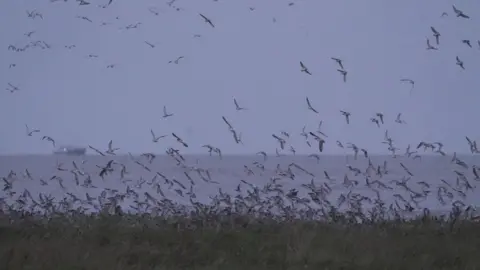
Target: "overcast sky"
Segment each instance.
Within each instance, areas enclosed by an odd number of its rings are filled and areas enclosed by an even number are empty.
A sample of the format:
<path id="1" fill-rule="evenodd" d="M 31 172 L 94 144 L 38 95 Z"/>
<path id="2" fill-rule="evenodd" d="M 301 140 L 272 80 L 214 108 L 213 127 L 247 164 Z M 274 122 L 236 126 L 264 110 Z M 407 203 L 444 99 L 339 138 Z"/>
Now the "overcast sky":
<path id="1" fill-rule="evenodd" d="M 315 153 L 317 148 L 309 148 L 299 134 L 305 124 L 308 131 L 316 131 L 319 121 L 323 120 L 322 131 L 327 134 L 325 153 L 344 153 L 334 142 L 352 142 L 375 153 L 386 153 L 386 146 L 381 143 L 386 128 L 400 149 L 423 140 L 444 142 L 446 151 L 468 152 L 465 136 L 479 140 L 480 62 L 479 32 L 480 1 L 412 0 L 395 1 L 313 0 L 293 1 L 293 5 L 283 0 L 244 1 L 178 0 L 170 7 L 166 1 L 116 0 L 107 8 L 98 8 L 108 0 L 92 1 L 90 5 L 80 7 L 76 1 L 65 2 L 2 0 L 0 4 L 0 122 L 1 126 L 0 153 L 51 153 L 52 145 L 40 139 L 44 135 L 52 136 L 60 144 L 91 145 L 105 150 L 110 139 L 123 152 L 164 152 L 167 147 L 183 148 L 170 136 L 155 144 L 151 141 L 150 128 L 159 135 L 176 133 L 190 145 L 183 153 L 203 153 L 203 144 L 212 144 L 231 154 L 254 153 L 263 150 L 273 154 L 278 145 L 271 135 L 285 130 L 291 134 L 289 141 L 300 153 Z M 244 145 L 236 144 L 220 116 L 225 116 L 242 135 Z M 20 48 L 34 41 L 44 41 L 52 47 L 45 49 L 30 47 L 22 53 L 6 49 L 11 45 Z M 441 33 L 439 51 L 426 50 L 426 37 L 437 47 L 429 26 L 433 26 Z M 347 83 L 343 82 L 336 63 L 330 57 L 342 58 L 347 72 Z M 377 111 L 385 114 L 385 125 L 379 128 L 369 120 Z M 452 3 L 469 15 L 470 19 L 456 18 L 452 8 Z M 25 124 L 42 131 L 30 137 L 26 136 Z M 410 85 L 399 81 L 403 78 L 415 79 L 415 87 L 410 96 Z M 339 110 L 351 111 L 351 122 L 348 126 Z M 320 114 L 306 110 L 306 95 Z M 44 18 L 28 18 L 26 10 L 40 12 Z M 247 111 L 236 111 L 233 102 L 234 96 Z M 216 28 L 211 27 L 200 17 L 199 12 L 211 19 Z M 12 93 L 5 91 L 9 83 L 19 87 L 19 91 Z M 175 116 L 162 119 L 164 105 Z M 408 124 L 401 125 L 394 122 L 398 112 Z M 305 63 L 312 75 L 301 72 L 299 61 Z M 465 71 L 456 64 L 456 55 L 464 61 Z M 469 38 L 473 49 L 461 42 Z M 137 28 L 128 29 L 124 27 L 141 23 Z M 185 56 L 176 64 L 167 62 Z M 77 17 L 89 17 L 92 23 Z M 29 38 L 24 34 L 35 31 Z M 145 41 L 156 46 L 152 49 Z M 99 58 L 87 58 L 92 54 Z"/>

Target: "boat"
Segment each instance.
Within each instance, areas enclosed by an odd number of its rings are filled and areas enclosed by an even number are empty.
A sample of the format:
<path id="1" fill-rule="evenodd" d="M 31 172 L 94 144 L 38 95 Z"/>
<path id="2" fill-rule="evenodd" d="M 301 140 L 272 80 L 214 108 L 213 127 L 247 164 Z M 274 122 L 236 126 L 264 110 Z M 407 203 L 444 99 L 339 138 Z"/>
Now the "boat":
<path id="1" fill-rule="evenodd" d="M 66 146 L 61 146 L 52 153 L 56 154 L 75 155 L 85 155 L 87 149 L 86 148 L 86 147 L 67 146 Z"/>

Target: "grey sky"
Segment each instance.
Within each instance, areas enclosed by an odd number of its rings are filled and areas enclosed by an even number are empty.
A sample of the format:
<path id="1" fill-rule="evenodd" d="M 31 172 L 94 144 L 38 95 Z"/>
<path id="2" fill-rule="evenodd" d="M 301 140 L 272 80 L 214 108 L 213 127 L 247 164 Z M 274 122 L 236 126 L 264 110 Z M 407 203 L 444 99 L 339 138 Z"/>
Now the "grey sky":
<path id="1" fill-rule="evenodd" d="M 253 153 L 263 150 L 273 154 L 278 146 L 270 134 L 284 130 L 292 134 L 290 141 L 299 153 L 316 152 L 316 148 L 309 148 L 299 134 L 304 125 L 314 132 L 320 120 L 324 121 L 322 129 L 328 136 L 324 153 L 344 153 L 335 144 L 336 140 L 355 143 L 373 153 L 386 153 L 386 146 L 380 143 L 387 128 L 400 149 L 423 140 L 444 142 L 446 151 L 468 152 L 465 135 L 478 140 L 478 116 L 480 60 L 479 34 L 480 2 L 472 0 L 460 1 L 417 0 L 389 1 L 374 0 L 296 1 L 292 7 L 284 0 L 244 1 L 179 0 L 174 4 L 182 10 L 177 11 L 162 1 L 134 1 L 116 0 L 106 9 L 96 7 L 109 1 L 92 1 L 92 5 L 80 6 L 74 1 L 64 2 L 4 0 L 0 2 L 0 87 L 0 120 L 1 126 L 0 153 L 51 153 L 51 145 L 40 137 L 44 135 L 52 136 L 60 144 L 91 145 L 105 149 L 110 138 L 124 152 L 163 152 L 167 147 L 176 146 L 173 138 L 167 138 L 155 145 L 151 142 L 150 127 L 159 135 L 175 132 L 191 145 L 183 153 L 201 153 L 203 144 L 213 144 L 226 153 Z M 7 50 L 8 45 L 21 46 L 42 39 L 53 47 L 48 50 L 33 48 L 21 53 Z M 244 145 L 236 145 L 222 120 L 221 115 L 226 116 L 243 136 Z M 438 51 L 426 51 L 426 36 L 435 44 L 430 27 L 434 26 L 442 35 Z M 331 56 L 341 58 L 348 73 L 348 82 L 344 83 Z M 387 123 L 379 129 L 369 120 L 377 112 L 383 112 Z M 454 17 L 452 3 L 472 17 L 468 20 Z M 410 85 L 400 83 L 400 78 L 411 78 L 417 82 L 413 94 L 409 96 Z M 35 10 L 43 14 L 44 20 L 27 18 L 26 10 Z M 321 114 L 316 115 L 306 109 L 306 95 Z M 29 138 L 25 134 L 25 124 L 42 131 Z M 352 111 L 351 124 L 347 125 L 339 110 Z M 299 61 L 303 61 L 314 75 L 310 76 L 300 72 Z M 237 112 L 233 103 L 233 97 L 250 110 Z M 9 82 L 22 89 L 12 94 L 4 90 Z M 400 111 L 408 125 L 395 124 L 395 117 Z M 163 104 L 175 117 L 161 119 Z M 464 61 L 466 70 L 462 70 L 454 63 L 457 55 Z M 199 16 L 199 12 L 210 18 L 215 25 L 213 29 Z M 119 29 L 138 22 L 143 23 L 136 29 Z M 471 39 L 473 49 L 461 43 L 461 39 Z M 167 63 L 183 55 L 178 65 Z M 155 8 L 160 15 L 154 16 L 147 8 Z M 75 17 L 88 16 L 93 24 Z M 37 31 L 29 39 L 23 33 Z M 88 54 L 98 55 L 98 59 L 87 59 Z M 153 50 L 144 41 L 156 44 Z M 69 50 L 64 47 L 74 44 L 75 48 Z M 111 64 L 117 64 L 113 69 L 105 68 Z M 439 17 L 446 10 L 448 17 Z M 100 26 L 103 21 L 112 24 Z"/>

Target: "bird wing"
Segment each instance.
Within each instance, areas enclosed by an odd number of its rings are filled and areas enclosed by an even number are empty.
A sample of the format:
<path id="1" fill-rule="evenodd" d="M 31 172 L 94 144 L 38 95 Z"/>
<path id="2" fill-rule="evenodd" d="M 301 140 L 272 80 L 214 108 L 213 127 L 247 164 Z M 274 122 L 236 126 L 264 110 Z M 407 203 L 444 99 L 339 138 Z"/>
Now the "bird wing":
<path id="1" fill-rule="evenodd" d="M 306 101 L 308 106 L 311 108 L 312 107 L 310 101 L 308 97 L 306 97 Z"/>

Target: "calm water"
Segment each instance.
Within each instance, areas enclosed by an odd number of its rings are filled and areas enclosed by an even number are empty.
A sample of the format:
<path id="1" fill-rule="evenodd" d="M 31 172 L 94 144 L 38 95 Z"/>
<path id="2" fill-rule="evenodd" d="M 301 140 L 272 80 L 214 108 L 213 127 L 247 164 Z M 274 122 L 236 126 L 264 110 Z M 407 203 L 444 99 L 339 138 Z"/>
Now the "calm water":
<path id="1" fill-rule="evenodd" d="M 149 167 L 150 172 L 134 162 L 128 155 L 120 156 L 86 156 L 82 157 L 55 155 L 26 155 L 24 156 L 0 156 L 0 176 L 7 177 L 12 170 L 17 174 L 9 179 L 13 184 L 13 190 L 17 192 L 13 199 L 27 189 L 35 199 L 40 193 L 50 194 L 59 200 L 68 197 L 67 193 L 73 194 L 84 200 L 87 192 L 91 197 L 98 197 L 105 188 L 115 189 L 122 193 L 126 192 L 127 186 L 142 195 L 146 192 L 159 199 L 163 196 L 156 191 L 159 186 L 166 197 L 179 203 L 190 204 L 187 193 L 191 189 L 196 195 L 198 201 L 209 202 L 209 197 L 218 194 L 219 189 L 233 195 L 239 193 L 235 189 L 241 183 L 241 192 L 245 194 L 249 186 L 240 182 L 243 180 L 261 188 L 275 176 L 281 178 L 276 182 L 282 185 L 285 191 L 295 188 L 299 190 L 299 197 L 307 195 L 308 190 L 300 185 L 310 183 L 312 179 L 317 187 L 325 183 L 333 190 L 328 197 L 330 201 L 336 202 L 341 194 L 346 194 L 350 191 L 362 194 L 373 199 L 376 195 L 372 189 L 366 186 L 366 174 L 370 175 L 370 182 L 379 180 L 393 189 L 376 188 L 387 203 L 394 203 L 396 193 L 409 200 L 409 192 L 390 182 L 409 176 L 399 163 L 403 163 L 413 175 L 408 182 L 409 189 L 419 193 L 425 190 L 432 190 L 427 197 L 419 201 L 419 209 L 425 207 L 437 211 L 445 211 L 451 209 L 451 202 L 458 200 L 468 205 L 480 205 L 480 195 L 476 186 L 480 184 L 474 179 L 472 165 L 480 164 L 480 156 L 457 156 L 470 167 L 465 168 L 451 162 L 452 156 L 422 156 L 421 160 L 404 157 L 376 156 L 370 157 L 375 168 L 381 167 L 382 175 L 377 175 L 375 170 L 366 171 L 369 160 L 360 155 L 356 160 L 351 156 L 321 156 L 320 160 L 305 156 L 268 157 L 265 162 L 262 156 L 225 156 L 221 159 L 213 156 L 186 156 L 185 167 L 178 166 L 176 161 L 167 156 L 157 156 L 150 164 L 146 157 L 133 157 L 138 161 Z M 121 165 L 113 165 L 114 170 L 102 179 L 98 174 L 111 158 L 125 166 L 127 172 L 122 180 L 120 175 Z M 437 191 L 440 186 L 446 187 L 455 197 L 446 200 L 448 205 L 442 205 L 437 198 Z M 295 174 L 295 179 L 279 176 L 278 167 L 285 172 L 291 163 L 298 164 L 309 173 L 304 172 L 292 166 L 291 171 Z M 465 174 L 473 189 L 466 191 L 462 185 L 457 183 L 457 175 L 454 170 Z M 208 169 L 212 181 L 217 183 L 207 183 L 193 168 Z M 157 171 L 171 180 L 175 179 L 185 186 L 184 190 L 177 184 L 171 186 L 158 176 Z M 84 175 L 78 174 L 79 185 L 76 184 L 75 175 L 70 171 L 74 169 L 73 161 Z M 358 181 L 358 185 L 348 188 L 344 186 L 345 175 L 348 179 Z M 82 186 L 88 174 L 91 178 L 93 187 Z M 347 165 L 361 170 L 362 174 L 357 174 L 349 169 Z M 55 175 L 63 179 L 63 188 L 56 179 L 50 179 Z M 465 191 L 465 197 L 451 188 Z M 8 197 L 5 191 L 0 191 L 0 197 Z M 428 183 L 430 187 L 416 183 L 421 181 Z M 264 171 L 253 163 L 264 165 Z M 328 172 L 331 179 L 326 179 L 324 171 Z M 33 180 L 25 174 L 27 168 Z M 183 196 L 174 190 L 181 189 Z M 128 200 L 122 207 L 128 208 Z M 440 180 L 442 179 L 449 183 L 451 187 Z M 186 171 L 193 181 L 187 178 Z M 39 179 L 44 179 L 43 185 Z"/>

